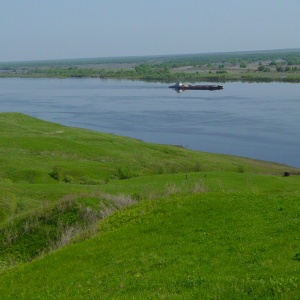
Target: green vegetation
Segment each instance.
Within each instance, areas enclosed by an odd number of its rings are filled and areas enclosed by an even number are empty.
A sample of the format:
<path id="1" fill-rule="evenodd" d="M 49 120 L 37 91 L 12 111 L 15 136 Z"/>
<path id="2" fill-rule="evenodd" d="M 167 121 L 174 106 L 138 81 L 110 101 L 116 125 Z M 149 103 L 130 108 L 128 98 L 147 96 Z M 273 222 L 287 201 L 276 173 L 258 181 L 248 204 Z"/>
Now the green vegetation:
<path id="1" fill-rule="evenodd" d="M 299 279 L 300 257 L 299 229 L 300 221 L 300 178 L 298 169 L 272 163 L 231 156 L 198 152 L 175 146 L 156 145 L 133 139 L 63 126 L 43 121 L 19 113 L 0 113 L 0 291 L 1 299 L 244 299 L 298 299 L 300 287 Z M 288 172 L 291 176 L 284 177 L 283 172 Z"/>
<path id="2" fill-rule="evenodd" d="M 294 50 L 261 51 L 247 52 L 223 53 L 202 54 L 136 57 L 103 58 L 93 59 L 63 60 L 53 61 L 22 62 L 12 63 L 0 63 L 0 77 L 65 78 L 108 78 L 131 79 L 149 80 L 170 82 L 179 81 L 213 81 L 217 82 L 234 81 L 242 81 L 269 82 L 273 81 L 290 82 L 300 82 L 300 49 Z"/>

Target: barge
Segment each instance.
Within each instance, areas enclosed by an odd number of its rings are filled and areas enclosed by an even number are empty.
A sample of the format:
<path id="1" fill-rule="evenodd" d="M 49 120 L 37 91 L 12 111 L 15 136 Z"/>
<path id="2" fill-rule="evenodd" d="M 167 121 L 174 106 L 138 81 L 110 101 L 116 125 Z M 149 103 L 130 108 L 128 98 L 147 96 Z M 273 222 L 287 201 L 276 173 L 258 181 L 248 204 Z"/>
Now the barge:
<path id="1" fill-rule="evenodd" d="M 183 90 L 181 91 L 188 90 L 207 90 L 211 91 L 215 90 L 219 90 L 223 89 L 223 86 L 219 85 L 195 85 L 183 84 L 179 82 L 178 82 L 174 85 L 168 87 L 177 90 Z"/>

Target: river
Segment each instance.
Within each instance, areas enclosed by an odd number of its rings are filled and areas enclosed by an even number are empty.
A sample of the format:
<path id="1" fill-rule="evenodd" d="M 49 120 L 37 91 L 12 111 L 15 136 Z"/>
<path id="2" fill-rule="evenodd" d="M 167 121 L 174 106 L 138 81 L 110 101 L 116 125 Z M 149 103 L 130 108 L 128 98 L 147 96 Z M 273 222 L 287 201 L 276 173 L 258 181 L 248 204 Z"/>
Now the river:
<path id="1" fill-rule="evenodd" d="M 178 93 L 168 88 L 168 84 L 125 80 L 81 79 L 13 79 L 0 79 L 0 112 L 21 112 L 45 120 L 71 126 L 84 128 L 131 137 L 151 142 L 178 145 L 192 149 L 209 152 L 229 154 L 282 163 L 300 168 L 300 84 L 278 83 L 225 83 L 222 91 L 190 91 Z"/>

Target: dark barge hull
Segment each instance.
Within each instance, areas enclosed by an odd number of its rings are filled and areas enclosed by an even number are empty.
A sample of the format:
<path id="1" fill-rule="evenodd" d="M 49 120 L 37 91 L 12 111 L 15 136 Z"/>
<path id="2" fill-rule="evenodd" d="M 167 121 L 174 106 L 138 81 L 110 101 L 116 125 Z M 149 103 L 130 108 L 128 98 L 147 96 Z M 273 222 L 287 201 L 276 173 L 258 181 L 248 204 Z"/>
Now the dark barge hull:
<path id="1" fill-rule="evenodd" d="M 219 90 L 223 89 L 223 86 L 219 85 L 185 85 L 177 86 L 179 85 L 175 85 L 173 86 L 169 86 L 169 88 L 172 88 L 178 90 L 208 90 L 212 91 L 215 90 Z"/>

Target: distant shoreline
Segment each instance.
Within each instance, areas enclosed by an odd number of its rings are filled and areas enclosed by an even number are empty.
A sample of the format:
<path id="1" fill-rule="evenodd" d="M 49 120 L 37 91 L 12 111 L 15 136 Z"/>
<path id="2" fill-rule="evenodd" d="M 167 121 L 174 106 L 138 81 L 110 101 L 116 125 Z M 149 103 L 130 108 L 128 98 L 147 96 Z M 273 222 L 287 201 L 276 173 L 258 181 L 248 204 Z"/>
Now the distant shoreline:
<path id="1" fill-rule="evenodd" d="M 0 78 L 89 78 L 112 79 L 123 79 L 168 82 L 186 81 L 193 82 L 201 81 L 212 82 L 277 82 L 300 83 L 300 50 L 277 50 L 279 51 L 230 53 L 197 54 L 185 55 L 157 56 L 83 59 L 21 62 L 0 63 Z"/>

